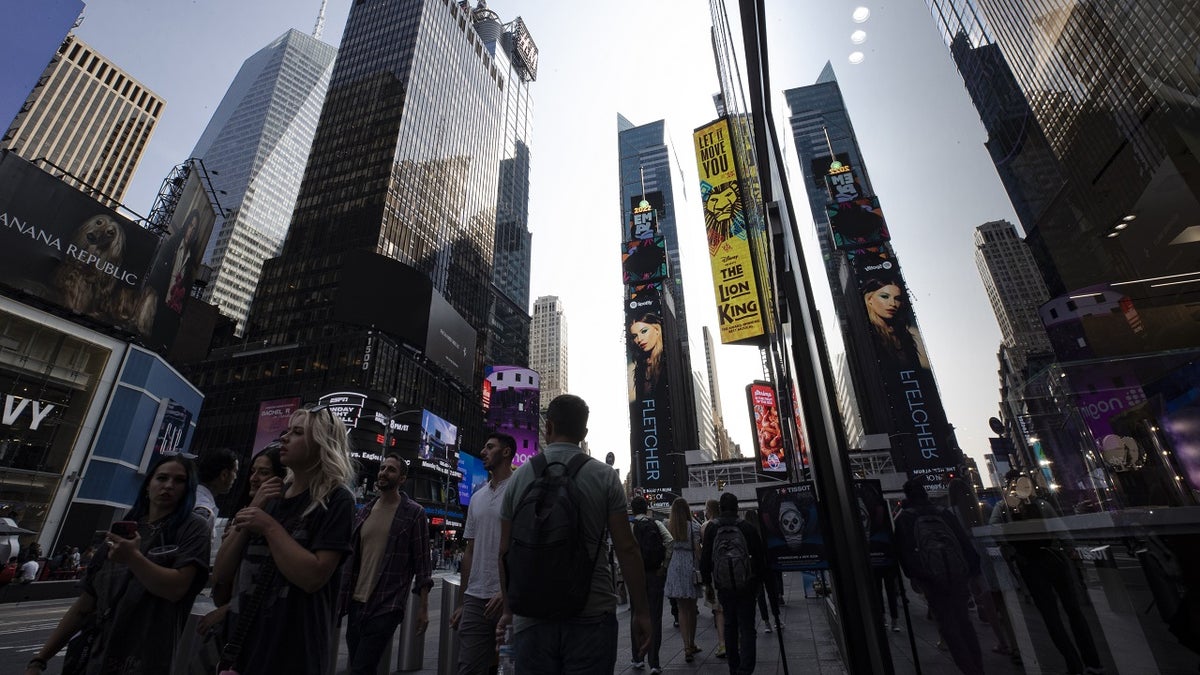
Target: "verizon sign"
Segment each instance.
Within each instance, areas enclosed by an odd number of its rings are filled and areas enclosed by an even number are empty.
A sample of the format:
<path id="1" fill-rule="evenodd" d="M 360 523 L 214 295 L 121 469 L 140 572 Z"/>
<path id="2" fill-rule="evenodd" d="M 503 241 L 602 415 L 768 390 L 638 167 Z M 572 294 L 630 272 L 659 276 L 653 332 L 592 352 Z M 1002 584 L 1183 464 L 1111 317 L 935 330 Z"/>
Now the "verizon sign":
<path id="1" fill-rule="evenodd" d="M 19 420 L 24 419 L 28 420 L 28 430 L 36 431 L 52 410 L 58 406 L 42 401 L 24 398 L 13 395 L 6 395 L 4 398 L 3 413 L 0 417 L 0 425 L 9 426 L 15 426 Z"/>

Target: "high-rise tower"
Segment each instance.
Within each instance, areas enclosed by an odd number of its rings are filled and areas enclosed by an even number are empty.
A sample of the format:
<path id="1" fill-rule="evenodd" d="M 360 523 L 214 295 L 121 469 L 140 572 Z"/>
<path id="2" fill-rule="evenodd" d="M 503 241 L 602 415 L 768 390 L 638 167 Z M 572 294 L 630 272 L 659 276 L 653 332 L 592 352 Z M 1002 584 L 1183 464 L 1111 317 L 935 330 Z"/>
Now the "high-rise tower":
<path id="1" fill-rule="evenodd" d="M 529 349 L 531 369 L 537 371 L 541 377 L 541 405 L 544 409 L 555 397 L 568 392 L 568 341 L 567 322 L 562 301 L 556 296 L 540 296 L 535 300 Z"/>
<path id="2" fill-rule="evenodd" d="M 263 261 L 280 254 L 291 218 L 337 49 L 299 31 L 290 30 L 244 61 L 191 155 L 202 159 L 212 173 L 213 188 L 224 191 L 221 198 L 228 215 L 218 221 L 204 255 L 204 263 L 213 269 L 211 278 L 202 299 L 220 307 L 223 313 L 235 319 L 239 335 L 244 329 Z"/>
<path id="3" fill-rule="evenodd" d="M 1050 346 L 1045 329 L 1038 315 L 1038 309 L 1050 298 L 1032 255 L 1013 224 L 1006 221 L 992 221 L 977 227 L 975 233 L 975 256 L 978 269 L 1001 330 L 1004 346 L 1022 352 L 1050 352 Z"/>
<path id="4" fill-rule="evenodd" d="M 68 174 L 62 179 L 81 189 L 99 191 L 94 196 L 110 206 L 121 202 L 165 105 L 160 97 L 73 34 L 64 41 L 0 143 L 0 147 L 12 149 L 30 161 L 44 158 Z"/>

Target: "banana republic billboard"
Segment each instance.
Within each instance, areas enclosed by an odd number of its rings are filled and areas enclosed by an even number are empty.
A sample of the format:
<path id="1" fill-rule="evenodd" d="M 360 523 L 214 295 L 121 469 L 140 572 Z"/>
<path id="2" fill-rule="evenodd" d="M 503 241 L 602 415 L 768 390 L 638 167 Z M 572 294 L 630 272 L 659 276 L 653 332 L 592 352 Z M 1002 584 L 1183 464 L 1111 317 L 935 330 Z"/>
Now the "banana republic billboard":
<path id="1" fill-rule="evenodd" d="M 751 251 L 729 124 L 725 117 L 693 131 L 712 274 L 717 303 L 721 341 L 726 344 L 744 342 L 758 344 L 765 333 L 762 302 L 756 277 Z"/>

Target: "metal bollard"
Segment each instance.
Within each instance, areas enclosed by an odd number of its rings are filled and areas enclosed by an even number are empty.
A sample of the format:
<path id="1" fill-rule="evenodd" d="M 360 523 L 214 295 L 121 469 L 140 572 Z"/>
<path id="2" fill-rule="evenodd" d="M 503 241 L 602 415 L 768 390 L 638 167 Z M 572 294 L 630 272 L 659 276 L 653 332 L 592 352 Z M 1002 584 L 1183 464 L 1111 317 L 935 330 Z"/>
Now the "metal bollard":
<path id="1" fill-rule="evenodd" d="M 400 627 L 398 671 L 413 671 L 423 669 L 425 635 L 417 631 L 416 617 L 420 608 L 420 595 L 410 593 L 406 604 L 405 617 Z"/>
<path id="2" fill-rule="evenodd" d="M 438 670 L 439 675 L 453 675 L 457 672 L 459 647 L 458 638 L 458 631 L 449 625 L 453 614 L 459 607 L 459 590 L 461 586 L 461 577 L 457 576 L 447 577 L 442 580 L 441 616 L 439 634 L 439 647 Z"/>

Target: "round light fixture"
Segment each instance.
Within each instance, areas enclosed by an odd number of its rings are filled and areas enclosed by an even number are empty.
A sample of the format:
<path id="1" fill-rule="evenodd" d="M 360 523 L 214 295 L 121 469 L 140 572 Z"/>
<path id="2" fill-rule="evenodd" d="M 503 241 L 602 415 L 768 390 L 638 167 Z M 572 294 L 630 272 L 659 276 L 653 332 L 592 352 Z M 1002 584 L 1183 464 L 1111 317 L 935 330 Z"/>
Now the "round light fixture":
<path id="1" fill-rule="evenodd" d="M 1136 219 L 1138 217 L 1134 214 L 1130 214 L 1125 216 L 1122 219 L 1123 222 L 1130 222 Z"/>
<path id="2" fill-rule="evenodd" d="M 856 65 L 862 63 L 865 57 L 862 51 L 855 51 L 849 55 L 848 59 L 851 64 Z"/>
<path id="3" fill-rule="evenodd" d="M 850 39 L 853 44 L 861 44 L 865 42 L 867 38 L 866 32 L 862 30 L 856 30 L 851 34 Z"/>
<path id="4" fill-rule="evenodd" d="M 852 11 L 852 20 L 856 23 L 864 23 L 870 16 L 870 10 L 864 6 L 859 6 Z"/>
<path id="5" fill-rule="evenodd" d="M 1109 238 L 1114 238 L 1120 235 L 1119 231 L 1115 231 L 1105 235 Z"/>
<path id="6" fill-rule="evenodd" d="M 1129 226 L 1127 222 L 1122 222 L 1120 223 L 1119 223 L 1114 226 L 1114 230 L 1120 231 L 1125 229 Z"/>

